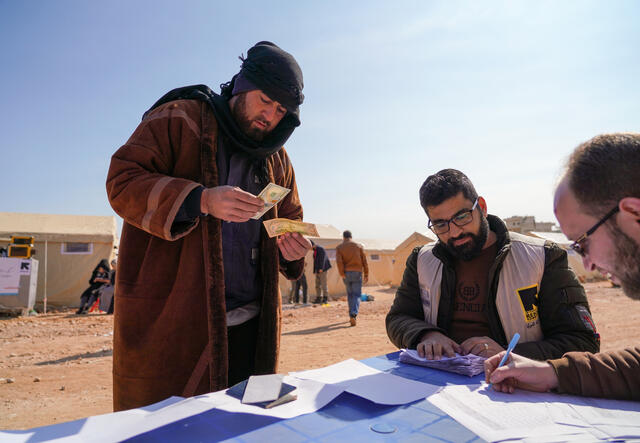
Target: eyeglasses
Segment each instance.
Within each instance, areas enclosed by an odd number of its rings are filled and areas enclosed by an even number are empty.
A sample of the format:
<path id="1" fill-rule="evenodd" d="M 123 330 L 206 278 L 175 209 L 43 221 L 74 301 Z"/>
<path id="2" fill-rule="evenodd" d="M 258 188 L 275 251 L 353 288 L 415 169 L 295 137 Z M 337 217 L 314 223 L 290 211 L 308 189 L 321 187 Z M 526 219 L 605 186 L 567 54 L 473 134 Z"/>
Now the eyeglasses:
<path id="1" fill-rule="evenodd" d="M 570 248 L 581 256 L 584 257 L 586 254 L 586 250 L 581 244 L 587 237 L 591 235 L 604 223 L 612 216 L 619 211 L 619 207 L 617 206 L 611 210 L 604 216 L 594 225 L 570 245 Z"/>
<path id="2" fill-rule="evenodd" d="M 472 222 L 473 218 L 472 214 L 476 207 L 477 207 L 478 199 L 476 199 L 471 209 L 462 210 L 449 220 L 438 220 L 434 222 L 430 220 L 428 224 L 429 229 L 433 231 L 436 235 L 447 233 L 450 229 L 450 223 L 453 222 L 456 226 L 461 227 L 466 225 Z"/>

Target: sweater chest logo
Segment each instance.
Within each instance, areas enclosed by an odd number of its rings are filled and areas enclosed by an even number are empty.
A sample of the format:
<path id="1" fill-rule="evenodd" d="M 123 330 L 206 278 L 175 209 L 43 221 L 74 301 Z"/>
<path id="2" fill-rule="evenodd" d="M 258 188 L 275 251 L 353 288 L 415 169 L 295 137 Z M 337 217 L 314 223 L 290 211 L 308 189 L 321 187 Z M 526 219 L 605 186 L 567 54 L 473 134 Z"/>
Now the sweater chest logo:
<path id="1" fill-rule="evenodd" d="M 538 320 L 538 285 L 534 284 L 529 286 L 523 287 L 516 290 L 517 295 L 518 294 L 520 302 L 524 315 L 526 323 L 532 322 Z"/>

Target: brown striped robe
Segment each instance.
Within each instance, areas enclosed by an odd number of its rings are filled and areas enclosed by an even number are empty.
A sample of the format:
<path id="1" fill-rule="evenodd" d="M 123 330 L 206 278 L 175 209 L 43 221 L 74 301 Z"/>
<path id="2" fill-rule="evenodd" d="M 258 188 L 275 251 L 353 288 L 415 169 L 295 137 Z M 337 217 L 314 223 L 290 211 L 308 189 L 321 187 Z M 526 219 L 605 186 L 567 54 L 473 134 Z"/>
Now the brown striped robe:
<path id="1" fill-rule="evenodd" d="M 124 220 L 119 252 L 114 325 L 113 386 L 115 411 L 148 405 L 174 395 L 190 396 L 227 388 L 227 335 L 220 220 L 208 215 L 172 233 L 173 221 L 186 196 L 200 184 L 210 188 L 219 184 L 216 160 L 218 127 L 213 113 L 207 103 L 191 100 L 178 100 L 160 106 L 147 115 L 126 143 L 112 157 L 106 185 L 111 206 Z M 261 244 L 261 270 L 264 284 L 262 296 L 255 370 L 259 375 L 277 371 L 281 318 L 281 302 L 278 285 L 278 271 L 295 280 L 303 270 L 304 260 L 280 264 L 276 239 L 269 239 L 263 228 Z M 279 217 L 302 220 L 302 212 L 293 169 L 285 150 L 281 150 L 267 159 L 271 181 L 292 190 L 283 200 L 262 219 Z"/>

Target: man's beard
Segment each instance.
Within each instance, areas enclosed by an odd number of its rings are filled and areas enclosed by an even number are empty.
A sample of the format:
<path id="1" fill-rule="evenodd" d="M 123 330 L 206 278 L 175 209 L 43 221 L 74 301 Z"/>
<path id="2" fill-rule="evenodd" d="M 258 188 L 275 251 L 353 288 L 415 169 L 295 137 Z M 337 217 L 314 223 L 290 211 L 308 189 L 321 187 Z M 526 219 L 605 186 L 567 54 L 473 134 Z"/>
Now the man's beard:
<path id="1" fill-rule="evenodd" d="M 484 215 L 480 213 L 481 218 L 480 223 L 480 228 L 478 234 L 465 233 L 455 238 L 450 238 L 445 245 L 447 249 L 454 257 L 463 261 L 469 261 L 480 255 L 488 237 L 489 227 L 488 221 Z M 469 237 L 471 241 L 458 246 L 454 246 L 454 241 L 467 237 Z"/>
<path id="2" fill-rule="evenodd" d="M 609 226 L 615 248 L 614 257 L 617 268 L 615 274 L 620 283 L 625 294 L 629 297 L 635 300 L 640 300 L 640 246 L 631 238 L 624 233 L 614 221 Z"/>
<path id="3" fill-rule="evenodd" d="M 248 116 L 246 102 L 246 93 L 242 93 L 238 95 L 232 110 L 233 117 L 243 133 L 252 139 L 259 142 L 264 140 L 264 139 L 271 130 L 270 123 L 258 117 L 253 120 Z M 266 126 L 264 129 L 252 126 L 252 122 L 256 120 L 262 122 Z"/>

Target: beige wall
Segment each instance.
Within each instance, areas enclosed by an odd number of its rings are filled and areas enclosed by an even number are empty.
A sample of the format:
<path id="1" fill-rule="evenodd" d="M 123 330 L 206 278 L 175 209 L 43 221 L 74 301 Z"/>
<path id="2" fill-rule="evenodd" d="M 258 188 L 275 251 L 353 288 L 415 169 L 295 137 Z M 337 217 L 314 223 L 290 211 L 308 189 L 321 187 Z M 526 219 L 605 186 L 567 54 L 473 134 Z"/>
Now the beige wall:
<path id="1" fill-rule="evenodd" d="M 394 252 L 394 256 L 395 262 L 393 266 L 393 270 L 391 284 L 394 286 L 398 286 L 401 284 L 407 260 L 414 248 L 420 247 L 433 241 L 420 235 L 415 235 L 415 234 L 409 237 L 405 242 L 398 246 Z"/>
<path id="2" fill-rule="evenodd" d="M 104 258 L 110 260 L 113 253 L 113 243 L 107 243 L 93 242 L 93 253 L 89 255 L 61 254 L 62 242 L 54 241 L 46 243 L 46 269 L 45 265 L 45 241 L 35 241 L 36 254 L 34 258 L 39 261 L 38 282 L 36 296 L 36 305 L 42 308 L 45 291 L 45 268 L 46 271 L 47 306 L 79 306 L 80 296 L 89 285 L 88 281 L 93 270 L 100 260 Z M 86 242 L 88 240 L 84 239 L 80 241 Z M 68 240 L 72 242 L 73 238 Z"/>

